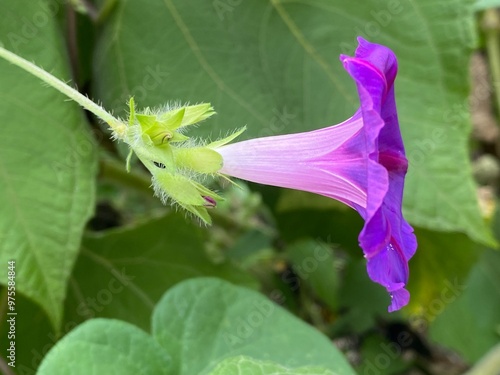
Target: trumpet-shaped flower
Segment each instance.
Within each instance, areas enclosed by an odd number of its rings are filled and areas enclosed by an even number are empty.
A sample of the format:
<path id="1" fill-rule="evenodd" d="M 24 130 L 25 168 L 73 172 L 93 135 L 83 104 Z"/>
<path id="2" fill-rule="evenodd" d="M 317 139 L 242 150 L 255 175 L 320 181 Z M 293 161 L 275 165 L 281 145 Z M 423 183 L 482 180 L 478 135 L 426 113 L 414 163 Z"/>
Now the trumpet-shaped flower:
<path id="1" fill-rule="evenodd" d="M 408 280 L 408 261 L 416 251 L 417 243 L 411 227 L 403 218 L 401 208 L 405 175 L 408 165 L 400 132 L 394 96 L 394 82 L 397 71 L 397 57 L 386 47 L 370 43 L 360 38 L 355 57 L 341 56 L 342 63 L 356 83 L 360 100 L 360 109 L 349 119 L 338 125 L 306 133 L 255 139 L 230 145 L 226 145 L 245 130 L 240 130 L 223 139 L 210 143 L 198 143 L 183 134 L 185 128 L 211 117 L 215 113 L 210 104 L 204 104 L 167 107 L 155 112 L 149 109 L 136 113 L 133 99 L 130 100 L 130 115 L 128 123 L 124 123 L 87 98 L 58 79 L 35 65 L 0 47 L 0 56 L 44 81 L 95 114 L 111 126 L 114 138 L 129 144 L 130 156 L 135 153 L 152 175 L 153 187 L 163 201 L 173 201 L 209 225 L 210 219 L 207 209 L 215 206 L 221 197 L 202 184 L 205 176 L 227 175 L 266 184 L 309 191 L 339 200 L 358 211 L 366 222 L 358 238 L 367 260 L 367 267 L 370 278 L 386 288 L 392 299 L 389 311 L 398 310 L 409 302 L 409 294 L 405 287 Z"/>
<path id="2" fill-rule="evenodd" d="M 392 298 L 389 311 L 397 310 L 407 304 L 410 296 L 405 287 L 409 277 L 408 262 L 416 251 L 417 243 L 411 227 L 402 217 L 402 201 L 404 180 L 408 165 L 399 126 L 394 94 L 394 82 L 397 71 L 397 60 L 393 52 L 385 46 L 370 43 L 359 37 L 359 44 L 354 57 L 341 55 L 340 60 L 356 84 L 360 101 L 360 108 L 351 118 L 337 125 L 310 132 L 253 139 L 219 147 L 214 149 L 223 157 L 223 166 L 220 173 L 258 183 L 307 191 L 323 195 L 340 201 L 358 211 L 366 222 L 359 236 L 359 242 L 367 261 L 367 270 L 370 278 L 385 287 Z"/>

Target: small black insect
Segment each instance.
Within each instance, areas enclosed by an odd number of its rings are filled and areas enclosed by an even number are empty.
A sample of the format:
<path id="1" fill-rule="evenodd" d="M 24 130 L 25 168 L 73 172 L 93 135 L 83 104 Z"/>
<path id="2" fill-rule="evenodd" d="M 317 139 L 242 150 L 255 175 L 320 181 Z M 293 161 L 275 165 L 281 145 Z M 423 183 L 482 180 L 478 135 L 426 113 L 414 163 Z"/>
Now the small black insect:
<path id="1" fill-rule="evenodd" d="M 154 161 L 153 160 L 154 165 L 159 168 L 164 169 L 167 167 L 162 163 Z"/>

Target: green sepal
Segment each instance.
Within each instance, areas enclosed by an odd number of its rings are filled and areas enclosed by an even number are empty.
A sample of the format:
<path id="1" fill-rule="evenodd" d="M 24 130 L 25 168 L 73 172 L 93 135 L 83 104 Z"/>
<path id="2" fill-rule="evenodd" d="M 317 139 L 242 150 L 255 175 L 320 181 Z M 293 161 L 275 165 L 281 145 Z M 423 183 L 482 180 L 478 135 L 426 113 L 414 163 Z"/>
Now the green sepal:
<path id="1" fill-rule="evenodd" d="M 210 148 L 217 148 L 222 146 L 230 142 L 236 138 L 240 135 L 245 131 L 246 131 L 246 125 L 242 128 L 237 130 L 230 135 L 222 139 L 212 142 L 205 146 L 205 147 Z"/>
<path id="2" fill-rule="evenodd" d="M 196 105 L 188 106 L 183 107 L 184 111 L 184 115 L 181 123 L 176 127 L 169 127 L 170 130 L 176 130 L 177 128 L 184 127 L 190 125 L 195 124 L 208 118 L 215 114 L 214 110 L 210 103 L 204 103 Z M 163 123 L 164 120 L 168 120 L 171 116 L 170 111 L 159 116 L 159 121 Z"/>
<path id="3" fill-rule="evenodd" d="M 211 149 L 204 147 L 193 147 L 189 148 L 178 148 L 174 149 L 174 156 L 176 165 L 181 168 L 186 168 L 200 173 L 209 174 L 215 173 L 221 169 L 223 164 L 223 158 L 219 153 Z"/>
<path id="4" fill-rule="evenodd" d="M 136 121 L 135 110 L 135 102 L 133 97 L 130 97 L 129 102 L 129 119 L 128 123 L 130 127 L 131 126 L 134 125 Z"/>
<path id="5" fill-rule="evenodd" d="M 217 176 L 224 179 L 225 180 L 234 186 L 242 190 L 243 190 L 242 186 L 241 186 L 232 180 L 227 176 L 223 174 L 219 173 L 217 173 Z"/>
<path id="6" fill-rule="evenodd" d="M 154 144 L 151 138 L 148 134 L 144 134 L 144 132 L 141 136 L 141 138 L 144 144 L 148 146 L 154 146 Z"/>
<path id="7" fill-rule="evenodd" d="M 156 116 L 154 115 L 140 114 L 139 113 L 134 116 L 140 125 L 143 132 L 146 132 L 154 126 L 157 122 Z"/>
<path id="8" fill-rule="evenodd" d="M 175 137 L 174 129 L 175 129 L 181 124 L 184 113 L 184 109 L 182 108 L 174 113 L 169 119 L 162 122 L 158 121 L 157 116 L 155 115 L 137 114 L 136 117 L 141 127 L 143 138 L 147 144 L 149 140 L 154 145 L 161 145 L 167 143 Z M 182 138 L 181 134 L 178 135 Z"/>
<path id="9" fill-rule="evenodd" d="M 170 140 L 170 143 L 175 142 L 183 142 L 189 139 L 191 139 L 190 138 L 180 133 L 175 132 Z"/>
<path id="10" fill-rule="evenodd" d="M 186 210 L 190 212 L 202 220 L 202 222 L 206 224 L 207 225 L 211 225 L 212 221 L 210 216 L 206 208 L 205 207 L 197 206 L 193 206 L 183 205 L 179 203 L 180 206 Z"/>
<path id="11" fill-rule="evenodd" d="M 195 146 L 186 140 L 190 138 L 178 130 L 183 127 L 195 124 L 212 116 L 215 112 L 209 102 L 190 106 L 184 106 L 158 112 L 146 108 L 140 113 L 136 112 L 134 98 L 129 99 L 129 128 L 133 129 L 129 136 L 124 139 L 131 149 L 126 161 L 126 167 L 129 172 L 133 151 L 151 173 L 155 193 L 165 201 L 169 198 L 174 202 L 196 216 L 207 225 L 211 224 L 211 219 L 206 208 L 215 206 L 215 201 L 222 201 L 222 197 L 194 180 L 199 174 L 217 175 L 228 178 L 218 173 L 223 164 L 223 157 L 214 149 L 230 142 L 238 136 L 246 129 L 243 128 L 223 139 L 211 143 L 207 146 Z"/>
<path id="12" fill-rule="evenodd" d="M 176 173 L 176 168 L 173 151 L 171 145 L 165 144 L 167 145 L 157 146 L 137 145 L 133 149 L 137 156 L 153 175 L 156 173 L 158 169 L 163 169 L 154 164 L 156 163 L 164 166 L 164 170 L 172 174 Z"/>
<path id="13" fill-rule="evenodd" d="M 153 183 L 156 191 L 159 188 L 166 193 L 166 195 L 170 197 L 178 203 L 184 206 L 190 205 L 197 206 L 203 206 L 207 203 L 191 180 L 179 174 L 174 174 L 164 171 L 160 171 L 154 174 L 154 179 Z"/>
<path id="14" fill-rule="evenodd" d="M 177 109 L 158 115 L 157 122 L 161 128 L 165 128 L 172 132 L 173 132 L 177 129 L 182 126 L 183 120 L 185 116 L 186 106 L 181 108 Z"/>
<path id="15" fill-rule="evenodd" d="M 218 201 L 222 201 L 225 199 L 216 193 L 197 182 L 193 181 L 192 182 L 194 186 L 195 186 L 202 196 L 208 196 Z"/>
<path id="16" fill-rule="evenodd" d="M 175 134 L 167 130 L 161 130 L 161 131 L 155 127 L 155 131 L 156 129 L 157 131 L 154 135 L 150 135 L 151 142 L 155 145 L 158 146 L 168 143 L 173 138 Z"/>
<path id="17" fill-rule="evenodd" d="M 210 225 L 211 223 L 211 219 L 206 209 L 206 202 L 203 196 L 209 196 L 215 199 L 222 199 L 220 196 L 206 188 L 202 185 L 190 180 L 182 175 L 173 175 L 166 172 L 155 174 L 153 181 L 156 193 L 157 191 L 163 192 L 169 197 L 176 201 L 179 205 L 201 219 L 205 224 Z"/>

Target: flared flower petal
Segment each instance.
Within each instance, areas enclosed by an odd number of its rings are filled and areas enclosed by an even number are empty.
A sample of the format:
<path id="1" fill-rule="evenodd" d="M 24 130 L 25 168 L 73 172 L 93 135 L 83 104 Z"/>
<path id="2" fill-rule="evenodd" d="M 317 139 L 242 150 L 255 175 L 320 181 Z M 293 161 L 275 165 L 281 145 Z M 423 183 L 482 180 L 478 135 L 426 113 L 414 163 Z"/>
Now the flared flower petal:
<path id="1" fill-rule="evenodd" d="M 399 126 L 394 94 L 394 82 L 397 72 L 397 61 L 393 52 L 386 47 L 368 42 L 358 37 L 359 44 L 354 57 L 344 56 L 339 57 L 345 68 L 356 83 L 360 100 L 360 108 L 351 118 L 337 125 L 310 132 L 253 139 L 216 148 L 225 160 L 220 173 L 259 183 L 313 192 L 338 200 L 357 210 L 366 222 L 359 236 L 359 242 L 367 260 L 367 270 L 371 279 L 385 287 L 392 299 L 389 311 L 398 310 L 409 302 L 409 294 L 405 287 L 409 277 L 408 262 L 416 251 L 417 243 L 411 227 L 404 219 L 402 213 L 402 200 L 405 176 L 408 165 Z"/>

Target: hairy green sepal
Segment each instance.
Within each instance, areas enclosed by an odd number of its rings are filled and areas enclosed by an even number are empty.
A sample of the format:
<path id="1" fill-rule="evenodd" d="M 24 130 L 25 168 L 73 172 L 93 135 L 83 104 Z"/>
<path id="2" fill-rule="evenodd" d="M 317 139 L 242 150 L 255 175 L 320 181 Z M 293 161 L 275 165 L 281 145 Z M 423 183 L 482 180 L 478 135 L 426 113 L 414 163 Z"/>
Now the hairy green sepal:
<path id="1" fill-rule="evenodd" d="M 205 224 L 210 224 L 211 220 L 207 208 L 214 207 L 216 202 L 223 199 L 217 194 L 200 183 L 208 176 L 217 176 L 223 164 L 222 156 L 214 149 L 231 141 L 243 132 L 243 128 L 223 139 L 204 145 L 195 142 L 183 133 L 187 126 L 194 125 L 212 116 L 215 112 L 210 104 L 206 103 L 182 106 L 176 105 L 157 110 L 146 109 L 140 112 L 136 111 L 134 100 L 132 97 L 129 103 L 129 117 L 127 129 L 123 134 L 116 134 L 116 137 L 130 145 L 131 152 L 127 160 L 127 170 L 129 169 L 130 157 L 133 152 L 151 173 L 154 192 L 165 202 L 170 201 L 177 204 L 201 219 Z"/>

